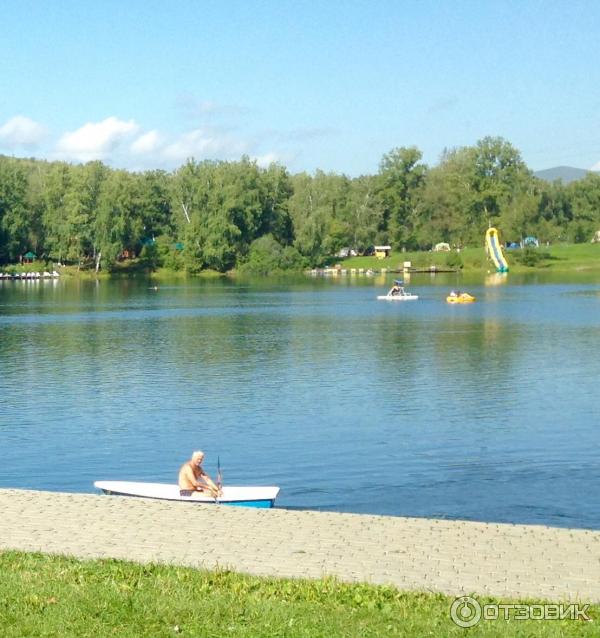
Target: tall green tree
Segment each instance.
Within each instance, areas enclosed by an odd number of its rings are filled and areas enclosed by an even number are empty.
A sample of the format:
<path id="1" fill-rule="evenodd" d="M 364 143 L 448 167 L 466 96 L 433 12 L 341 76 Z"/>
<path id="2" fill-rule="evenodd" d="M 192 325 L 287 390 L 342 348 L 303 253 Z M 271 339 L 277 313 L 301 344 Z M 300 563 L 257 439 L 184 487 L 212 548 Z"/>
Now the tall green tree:
<path id="1" fill-rule="evenodd" d="M 335 253 L 339 248 L 350 245 L 353 238 L 353 232 L 349 222 L 348 201 L 350 182 L 346 176 L 317 170 L 314 176 L 304 173 L 294 176 L 292 180 L 293 194 L 289 201 L 290 214 L 294 223 L 295 240 L 294 244 L 301 254 L 317 261 Z"/>
<path id="2" fill-rule="evenodd" d="M 433 244 L 439 241 L 446 241 L 459 245 L 481 243 L 484 234 L 489 225 L 505 225 L 508 233 L 519 234 L 532 226 L 539 203 L 533 176 L 522 160 L 519 152 L 502 138 L 485 137 L 473 147 L 465 147 L 444 151 L 440 162 L 431 172 L 423 195 L 424 213 L 418 225 L 421 241 Z"/>
<path id="3" fill-rule="evenodd" d="M 27 206 L 27 193 L 28 181 L 26 172 L 22 165 L 8 158 L 0 158 L 0 261 L 15 261 L 27 246 L 28 235 L 31 228 L 31 216 Z"/>
<path id="4" fill-rule="evenodd" d="M 577 243 L 582 243 L 590 240 L 593 235 L 600 227 L 600 175 L 588 173 L 584 179 L 578 180 L 568 185 L 567 190 L 572 207 L 572 220 L 570 224 L 569 234 L 569 238 Z"/>
<path id="5" fill-rule="evenodd" d="M 45 189 L 44 199 L 43 224 L 45 231 L 45 243 L 46 249 L 51 256 L 60 261 L 65 261 L 71 256 L 77 254 L 77 250 L 73 249 L 73 245 L 76 241 L 74 231 L 69 220 L 64 213 L 67 194 L 71 186 L 73 170 L 72 166 L 63 162 L 57 162 L 49 165 L 44 177 Z"/>
<path id="6" fill-rule="evenodd" d="M 428 167 L 421 163 L 422 155 L 421 151 L 415 147 L 401 147 L 393 149 L 382 157 L 379 168 L 379 188 L 378 192 L 384 211 L 382 231 L 387 231 L 391 243 L 396 247 L 412 247 L 416 246 L 415 228 L 421 197 L 421 192 L 424 185 Z"/>
<path id="7" fill-rule="evenodd" d="M 45 256 L 45 230 L 43 224 L 44 202 L 44 191 L 45 187 L 44 178 L 44 173 L 46 169 L 46 162 L 29 160 L 26 165 L 28 174 L 27 199 L 26 207 L 29 212 L 31 223 L 29 224 L 28 239 L 28 245 L 34 252 L 40 256 Z"/>
<path id="8" fill-rule="evenodd" d="M 566 188 L 560 180 L 550 183 L 537 180 L 537 186 L 540 193 L 540 198 L 538 220 L 536 231 L 544 241 L 565 241 L 573 218 L 572 201 Z"/>
<path id="9" fill-rule="evenodd" d="M 423 192 L 423 210 L 418 219 L 416 232 L 418 244 L 422 248 L 429 248 L 439 242 L 444 242 L 461 247 L 470 239 L 467 219 L 474 197 L 474 148 L 469 148 L 444 150 L 439 164 L 430 170 Z"/>
<path id="10" fill-rule="evenodd" d="M 496 223 L 505 208 L 510 205 L 512 200 L 526 191 L 532 178 L 531 173 L 523 161 L 518 150 L 501 137 L 485 137 L 477 143 L 474 150 L 472 178 L 473 196 L 469 213 L 469 222 L 473 223 L 480 231 L 484 230 L 488 225 Z"/>
<path id="11" fill-rule="evenodd" d="M 162 235 L 170 237 L 175 237 L 175 226 L 173 218 L 172 203 L 170 193 L 170 176 L 165 171 L 155 170 L 146 172 L 138 177 L 140 192 L 140 204 L 145 237 L 149 239 Z"/>
<path id="12" fill-rule="evenodd" d="M 383 226 L 384 211 L 381 201 L 377 196 L 377 179 L 373 176 L 361 176 L 350 181 L 347 202 L 347 224 L 349 235 L 348 247 L 360 253 L 377 243 L 378 230 Z"/>
<path id="13" fill-rule="evenodd" d="M 263 174 L 263 213 L 257 235 L 261 237 L 270 234 L 279 243 L 284 246 L 291 245 L 294 239 L 294 230 L 293 223 L 289 208 L 289 202 L 293 189 L 289 174 L 285 168 L 272 162 Z"/>
<path id="14" fill-rule="evenodd" d="M 98 213 L 95 219 L 93 234 L 93 241 L 96 251 L 96 266 L 97 270 L 103 262 L 110 269 L 125 249 L 134 254 L 136 247 L 140 247 L 144 231 L 139 182 L 133 174 L 120 170 L 109 173 L 101 186 L 98 199 Z"/>
<path id="15" fill-rule="evenodd" d="M 100 197 L 104 181 L 108 178 L 109 169 L 97 160 L 86 164 L 72 167 L 70 180 L 64 196 L 63 205 L 64 222 L 68 227 L 69 240 L 67 256 L 70 260 L 75 260 L 80 264 L 96 254 L 95 237 L 95 224 L 99 211 Z"/>

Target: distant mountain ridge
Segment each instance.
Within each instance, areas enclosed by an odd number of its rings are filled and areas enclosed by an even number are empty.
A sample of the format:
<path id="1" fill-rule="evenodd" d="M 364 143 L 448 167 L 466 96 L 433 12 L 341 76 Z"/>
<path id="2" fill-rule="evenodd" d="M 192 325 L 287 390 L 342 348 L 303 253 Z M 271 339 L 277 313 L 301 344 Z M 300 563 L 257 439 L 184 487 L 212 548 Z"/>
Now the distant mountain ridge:
<path id="1" fill-rule="evenodd" d="M 567 166 L 559 166 L 534 172 L 535 176 L 546 181 L 552 182 L 556 180 L 561 180 L 565 184 L 584 178 L 589 173 L 593 173 L 597 174 L 599 172 Z"/>

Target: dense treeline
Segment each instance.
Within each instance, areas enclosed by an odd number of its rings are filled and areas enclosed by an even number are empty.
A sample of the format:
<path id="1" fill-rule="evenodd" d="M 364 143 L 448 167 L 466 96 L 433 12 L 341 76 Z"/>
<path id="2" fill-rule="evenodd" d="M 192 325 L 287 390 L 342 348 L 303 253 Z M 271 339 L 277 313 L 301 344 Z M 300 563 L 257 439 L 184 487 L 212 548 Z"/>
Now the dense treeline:
<path id="1" fill-rule="evenodd" d="M 441 240 L 457 246 L 479 244 L 489 223 L 499 227 L 505 240 L 516 241 L 531 234 L 543 241 L 587 242 L 600 226 L 600 176 L 594 174 L 565 186 L 558 182 L 550 184 L 535 178 L 516 149 L 504 139 L 487 137 L 470 147 L 445 150 L 438 165 L 427 167 L 417 147 L 395 148 L 383 157 L 377 174 L 353 178 L 326 172 L 292 174 L 276 163 L 264 169 L 246 157 L 237 162 L 191 160 L 174 172 L 154 171 L 136 173 L 112 169 L 97 161 L 82 165 L 0 157 L 0 263 L 17 262 L 28 250 L 45 259 L 109 269 L 123 256 L 137 255 L 150 267 L 164 266 L 193 272 L 208 268 L 223 272 L 237 267 L 263 272 L 318 264 L 344 247 L 362 251 L 375 244 L 390 244 L 397 249 L 427 249 Z"/>

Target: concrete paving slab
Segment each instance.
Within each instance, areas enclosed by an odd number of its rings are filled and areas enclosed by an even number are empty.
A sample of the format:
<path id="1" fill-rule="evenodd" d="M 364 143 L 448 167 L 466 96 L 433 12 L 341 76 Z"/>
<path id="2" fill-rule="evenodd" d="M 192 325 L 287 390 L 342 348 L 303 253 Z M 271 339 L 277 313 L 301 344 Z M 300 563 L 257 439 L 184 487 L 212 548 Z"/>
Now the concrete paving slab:
<path id="1" fill-rule="evenodd" d="M 439 592 L 450 595 L 485 594 L 504 599 L 531 598 L 570 602 L 600 603 L 600 532 L 594 531 L 533 526 L 276 509 L 264 509 L 181 503 L 112 496 L 0 489 L 0 548 L 68 555 L 80 558 L 113 558 L 144 562 L 159 562 L 212 569 L 218 567 L 263 576 L 318 578 L 329 574 L 344 581 L 390 584 L 402 589 Z"/>

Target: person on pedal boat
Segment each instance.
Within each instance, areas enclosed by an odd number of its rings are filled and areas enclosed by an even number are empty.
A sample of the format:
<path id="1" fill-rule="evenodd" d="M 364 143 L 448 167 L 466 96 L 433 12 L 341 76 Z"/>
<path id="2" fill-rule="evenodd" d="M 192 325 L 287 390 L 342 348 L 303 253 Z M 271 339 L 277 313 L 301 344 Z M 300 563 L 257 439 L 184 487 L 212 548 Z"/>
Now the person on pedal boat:
<path id="1" fill-rule="evenodd" d="M 205 456 L 203 451 L 197 450 L 192 453 L 191 459 L 182 465 L 179 471 L 178 482 L 181 496 L 190 496 L 196 491 L 207 494 L 215 498 L 221 494 L 221 490 L 212 480 L 202 467 L 202 463 Z"/>

